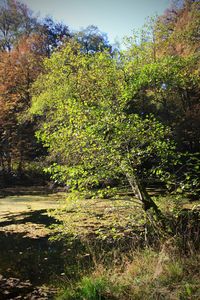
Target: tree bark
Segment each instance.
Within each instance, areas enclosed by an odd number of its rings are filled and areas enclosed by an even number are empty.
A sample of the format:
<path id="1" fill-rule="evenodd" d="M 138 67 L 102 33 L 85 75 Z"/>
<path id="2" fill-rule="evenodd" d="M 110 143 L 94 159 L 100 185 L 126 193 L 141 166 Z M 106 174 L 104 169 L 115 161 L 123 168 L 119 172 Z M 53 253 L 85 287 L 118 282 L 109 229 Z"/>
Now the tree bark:
<path id="1" fill-rule="evenodd" d="M 149 210 L 151 208 L 153 209 L 156 215 L 159 219 L 163 218 L 163 214 L 162 213 L 156 204 L 152 199 L 146 190 L 146 189 L 140 180 L 135 176 L 131 176 L 127 174 L 127 178 L 131 187 L 133 192 L 138 199 L 142 202 L 143 207 L 145 211 Z"/>

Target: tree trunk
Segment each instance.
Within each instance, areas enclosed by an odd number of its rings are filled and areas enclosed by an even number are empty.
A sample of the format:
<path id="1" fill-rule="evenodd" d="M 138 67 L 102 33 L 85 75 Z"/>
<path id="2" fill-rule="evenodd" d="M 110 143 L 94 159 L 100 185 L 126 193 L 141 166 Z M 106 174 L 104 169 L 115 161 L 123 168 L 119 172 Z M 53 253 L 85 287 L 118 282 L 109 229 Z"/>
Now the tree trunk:
<path id="1" fill-rule="evenodd" d="M 142 202 L 143 207 L 145 211 L 149 210 L 151 208 L 153 209 L 156 215 L 159 219 L 163 218 L 163 214 L 162 213 L 156 204 L 149 195 L 144 186 L 139 179 L 135 176 L 131 176 L 127 175 L 127 178 L 131 187 L 133 192 L 138 199 Z"/>

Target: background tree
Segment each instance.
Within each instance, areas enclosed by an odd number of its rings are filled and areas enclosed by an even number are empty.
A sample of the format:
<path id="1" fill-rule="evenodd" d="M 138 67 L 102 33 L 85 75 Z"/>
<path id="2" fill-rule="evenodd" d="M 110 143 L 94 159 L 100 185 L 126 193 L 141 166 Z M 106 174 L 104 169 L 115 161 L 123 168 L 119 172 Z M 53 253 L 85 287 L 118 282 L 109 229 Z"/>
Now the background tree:
<path id="1" fill-rule="evenodd" d="M 199 83 L 198 60 L 196 57 L 189 57 L 185 58 L 177 57 L 166 57 L 157 60 L 155 63 L 149 63 L 145 64 L 137 70 L 130 72 L 130 66 L 136 64 L 129 61 L 126 68 L 126 78 L 128 79 L 127 90 L 127 94 L 130 100 L 127 108 L 129 112 L 136 112 L 146 114 L 154 112 L 164 123 L 172 127 L 177 141 L 181 147 L 191 151 L 197 151 L 199 144 L 199 134 L 197 129 L 198 125 L 197 119 L 199 102 Z"/>
<path id="2" fill-rule="evenodd" d="M 161 16 L 157 20 L 155 25 L 156 35 L 157 40 L 159 44 L 159 55 L 178 55 L 185 56 L 195 54 L 199 52 L 200 43 L 199 40 L 200 16 L 200 5 L 199 1 L 186 0 L 184 1 L 177 1 Z"/>
<path id="3" fill-rule="evenodd" d="M 105 50 L 106 49 L 110 52 L 112 48 L 108 40 L 107 34 L 104 33 L 99 30 L 97 26 L 91 25 L 75 34 L 75 39 L 80 43 L 81 47 L 81 51 L 85 52 L 86 53 L 90 53 L 101 52 Z"/>
<path id="4" fill-rule="evenodd" d="M 60 47 L 69 40 L 72 36 L 68 28 L 65 24 L 59 23 L 54 22 L 52 18 L 51 17 L 47 17 L 41 22 L 40 29 L 40 33 L 44 39 L 46 48 L 47 56 L 50 57 L 54 50 L 58 49 Z"/>
<path id="5" fill-rule="evenodd" d="M 0 3 L 0 51 L 10 51 L 13 47 L 23 35 L 27 36 L 35 31 L 37 27 L 37 20 L 32 14 L 32 13 L 25 4 L 20 3 L 22 2 L 11 0 L 5 0 Z"/>
<path id="6" fill-rule="evenodd" d="M 14 166 L 14 164 L 18 164 L 18 171 L 21 171 L 23 162 L 24 162 L 25 158 L 33 152 L 34 140 L 34 135 L 33 126 L 28 122 L 23 123 L 19 121 L 21 114 L 30 106 L 30 88 L 32 83 L 37 77 L 42 70 L 42 63 L 45 52 L 43 41 L 40 36 L 34 35 L 28 37 L 24 37 L 18 42 L 17 46 L 12 48 L 9 52 L 1 52 L 0 55 L 0 101 L 1 105 L 0 118 L 0 127 L 1 137 L 0 142 L 1 164 L 5 173 L 10 173 Z"/>
<path id="7" fill-rule="evenodd" d="M 43 69 L 43 60 L 47 55 L 48 57 L 66 41 L 70 34 L 67 26 L 59 23 L 56 23 L 50 18 L 39 21 L 25 5 L 17 1 L 11 0 L 6 0 L 0 3 L 1 8 L 0 15 L 0 72 L 1 76 L 0 83 L 0 102 L 1 106 L 0 117 L 0 142 L 1 170 L 5 174 L 10 174 L 17 169 L 19 175 L 22 171 L 24 162 L 32 160 L 41 152 L 41 147 L 36 144 L 36 139 L 34 136 L 34 128 L 36 122 L 24 121 L 22 117 L 27 108 L 29 107 L 31 98 L 30 89 L 32 84 Z"/>
<path id="8" fill-rule="evenodd" d="M 177 178 L 182 187 L 182 190 L 192 191 L 196 194 L 199 184 L 197 183 L 199 164 L 199 147 L 200 143 L 199 128 L 200 127 L 199 102 L 199 37 L 199 1 L 177 1 L 175 5 L 165 12 L 163 16 L 158 17 L 153 23 L 147 24 L 139 35 L 135 34 L 131 37 L 127 39 L 128 45 L 128 50 L 123 52 L 123 59 L 127 88 L 126 94 L 129 99 L 127 110 L 130 113 L 136 112 L 142 115 L 153 113 L 163 122 L 172 128 L 173 136 L 178 145 L 178 149 L 182 152 L 180 155 L 180 163 L 176 170 Z M 175 166 L 170 166 L 171 171 Z M 173 183 L 178 183 L 175 179 Z"/>

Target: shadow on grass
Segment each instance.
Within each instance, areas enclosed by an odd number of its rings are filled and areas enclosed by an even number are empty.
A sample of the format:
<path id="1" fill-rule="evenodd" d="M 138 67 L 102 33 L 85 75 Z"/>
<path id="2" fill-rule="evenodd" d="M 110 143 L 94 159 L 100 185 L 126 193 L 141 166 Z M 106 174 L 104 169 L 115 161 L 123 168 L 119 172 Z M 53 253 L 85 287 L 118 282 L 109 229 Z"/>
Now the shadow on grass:
<path id="1" fill-rule="evenodd" d="M 42 224 L 48 227 L 49 226 L 53 224 L 57 223 L 56 219 L 46 214 L 48 212 L 44 209 L 39 210 L 24 212 L 16 214 L 9 214 L 5 215 L 6 217 L 6 221 L 4 221 L 0 222 L 0 227 L 2 227 L 14 224 L 24 224 L 28 222 L 36 224 Z"/>
<path id="2" fill-rule="evenodd" d="M 8 216 L 6 221 L 0 222 L 0 226 L 2 230 L 0 233 L 0 273 L 5 276 L 11 276 L 23 279 L 23 280 L 28 279 L 35 283 L 44 283 L 49 281 L 54 274 L 59 274 L 63 272 L 64 258 L 63 254 L 64 246 L 61 242 L 51 243 L 47 237 L 38 237 L 37 239 L 25 236 L 24 237 L 24 232 L 17 232 L 8 230 L 4 231 L 4 227 L 10 225 L 15 225 L 29 223 L 31 228 L 31 223 L 36 224 L 41 224 L 45 225 L 44 228 L 56 222 L 55 219 L 45 214 L 46 210 L 39 210 L 37 211 L 31 211 Z"/>
<path id="3" fill-rule="evenodd" d="M 67 239 L 64 241 L 49 241 L 47 236 L 34 238 L 30 236 L 26 236 L 24 231 L 22 232 L 18 232 L 12 231 L 4 227 L 10 225 L 15 225 L 22 224 L 22 228 L 25 223 L 30 223 L 30 230 L 34 230 L 34 224 L 43 224 L 45 228 L 55 223 L 55 219 L 45 214 L 47 210 L 41 210 L 37 211 L 33 211 L 7 216 L 7 220 L 0 222 L 0 299 L 11 299 L 9 297 L 5 298 L 5 290 L 7 285 L 9 291 L 9 282 L 16 279 L 20 281 L 21 289 L 15 289 L 15 295 L 22 295 L 26 290 L 30 292 L 34 287 L 52 283 L 54 284 L 62 278 L 76 278 L 78 275 L 78 270 L 84 268 L 83 262 L 78 260 L 79 255 L 84 252 L 84 248 L 78 240 L 72 241 Z M 30 282 L 31 286 L 23 286 L 23 282 Z M 13 289 L 13 283 L 10 289 L 11 293 Z"/>

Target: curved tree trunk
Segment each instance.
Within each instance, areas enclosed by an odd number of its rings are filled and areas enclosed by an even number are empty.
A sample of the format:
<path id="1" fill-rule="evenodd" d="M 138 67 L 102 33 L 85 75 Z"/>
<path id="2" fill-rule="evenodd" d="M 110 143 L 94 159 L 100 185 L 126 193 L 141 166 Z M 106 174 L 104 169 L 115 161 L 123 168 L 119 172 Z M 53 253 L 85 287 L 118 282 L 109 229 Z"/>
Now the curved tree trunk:
<path id="1" fill-rule="evenodd" d="M 156 204 L 152 199 L 146 190 L 146 189 L 139 179 L 135 176 L 131 176 L 127 174 L 127 178 L 132 190 L 135 195 L 141 202 L 145 211 L 149 210 L 151 208 L 153 209 L 156 215 L 159 219 L 163 219 L 163 215 L 162 213 Z"/>

